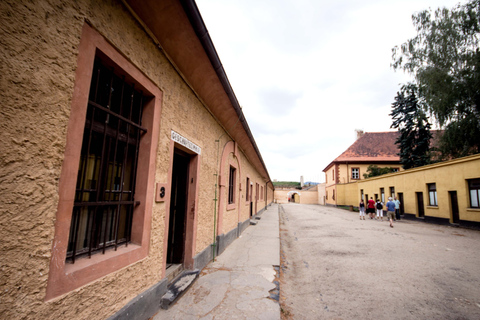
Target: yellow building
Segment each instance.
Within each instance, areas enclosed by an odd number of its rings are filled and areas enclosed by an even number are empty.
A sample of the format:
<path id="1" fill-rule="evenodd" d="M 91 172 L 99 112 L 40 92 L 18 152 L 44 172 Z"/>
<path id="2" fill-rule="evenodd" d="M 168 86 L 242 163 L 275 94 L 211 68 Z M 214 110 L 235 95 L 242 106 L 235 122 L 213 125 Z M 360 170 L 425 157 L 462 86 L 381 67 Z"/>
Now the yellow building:
<path id="1" fill-rule="evenodd" d="M 344 205 L 357 207 L 361 198 L 375 198 L 383 193 L 385 197 L 397 197 L 401 203 L 401 213 L 407 218 L 420 219 L 426 221 L 447 224 L 455 224 L 470 227 L 480 228 L 480 154 L 471 156 L 388 174 L 350 183 L 336 184 L 337 198 L 337 205 Z"/>
<path id="2" fill-rule="evenodd" d="M 172 270 L 200 270 L 248 227 L 251 216 L 258 214 L 273 200 L 273 187 L 266 167 L 194 0 L 107 0 L 44 0 L 32 1 L 0 0 L 2 88 L 0 156 L 1 200 L 0 226 L 2 271 L 0 314 L 3 319 L 104 319 L 111 318 L 148 319 L 158 311 L 159 302 L 172 280 Z"/>
<path id="3" fill-rule="evenodd" d="M 367 168 L 371 165 L 376 165 L 379 167 L 391 167 L 398 171 L 403 170 L 400 164 L 399 150 L 395 142 L 398 136 L 398 132 L 369 132 L 357 131 L 357 139 L 348 149 L 335 159 L 324 169 L 326 181 L 325 188 L 325 205 L 337 205 L 342 202 L 339 202 L 337 185 L 358 181 L 365 178 L 362 176 L 367 172 Z M 381 196 L 380 191 L 377 196 Z"/>

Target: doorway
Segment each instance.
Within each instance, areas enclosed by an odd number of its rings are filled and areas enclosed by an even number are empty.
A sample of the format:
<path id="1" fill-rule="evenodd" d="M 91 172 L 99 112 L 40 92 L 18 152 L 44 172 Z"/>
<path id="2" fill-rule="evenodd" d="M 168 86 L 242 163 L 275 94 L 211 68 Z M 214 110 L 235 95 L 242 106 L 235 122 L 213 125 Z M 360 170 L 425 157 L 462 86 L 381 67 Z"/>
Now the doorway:
<path id="1" fill-rule="evenodd" d="M 175 149 L 174 154 L 171 188 L 170 207 L 168 236 L 167 259 L 167 267 L 173 264 L 183 264 L 185 253 L 186 216 L 186 211 L 188 195 L 188 176 L 189 172 L 190 156 L 181 150 Z"/>
<path id="2" fill-rule="evenodd" d="M 450 200 L 451 208 L 452 223 L 459 223 L 459 211 L 458 206 L 457 191 L 449 191 Z"/>
<path id="3" fill-rule="evenodd" d="M 397 193 L 398 199 L 400 202 L 400 215 L 404 215 L 404 204 L 403 193 Z"/>
<path id="4" fill-rule="evenodd" d="M 424 210 L 423 193 L 424 192 L 416 192 L 417 201 L 417 205 L 418 217 L 425 217 Z"/>

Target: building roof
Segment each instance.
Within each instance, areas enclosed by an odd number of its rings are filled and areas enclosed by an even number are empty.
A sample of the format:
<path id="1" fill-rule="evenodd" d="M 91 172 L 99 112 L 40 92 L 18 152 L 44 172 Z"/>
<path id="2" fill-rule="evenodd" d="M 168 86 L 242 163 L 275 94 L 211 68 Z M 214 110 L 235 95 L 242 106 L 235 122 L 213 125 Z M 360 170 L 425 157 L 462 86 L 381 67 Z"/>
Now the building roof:
<path id="1" fill-rule="evenodd" d="M 378 162 L 400 162 L 399 152 L 401 152 L 395 142 L 398 136 L 398 131 L 394 131 L 392 132 L 366 132 L 361 136 L 346 150 L 339 156 L 332 161 L 323 171 L 325 171 L 335 163 L 358 162 L 369 162 L 373 163 Z"/>
<path id="2" fill-rule="evenodd" d="M 131 0 L 125 0 L 123 2 L 154 41 L 165 54 L 175 68 L 213 116 L 221 125 L 232 139 L 236 141 L 249 160 L 258 170 L 266 182 L 270 182 L 269 174 L 260 152 L 233 90 L 196 4 L 194 0 L 145 0 L 141 1 Z"/>

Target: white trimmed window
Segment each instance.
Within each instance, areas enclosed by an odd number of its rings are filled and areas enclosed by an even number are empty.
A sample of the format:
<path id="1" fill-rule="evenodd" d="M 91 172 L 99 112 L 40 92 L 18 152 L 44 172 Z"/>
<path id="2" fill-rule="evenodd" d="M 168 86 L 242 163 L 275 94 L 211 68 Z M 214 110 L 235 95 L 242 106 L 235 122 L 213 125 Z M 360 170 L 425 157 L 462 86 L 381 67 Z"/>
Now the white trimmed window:
<path id="1" fill-rule="evenodd" d="M 359 168 L 352 168 L 352 176 L 351 174 L 352 179 L 359 179 L 360 177 Z"/>

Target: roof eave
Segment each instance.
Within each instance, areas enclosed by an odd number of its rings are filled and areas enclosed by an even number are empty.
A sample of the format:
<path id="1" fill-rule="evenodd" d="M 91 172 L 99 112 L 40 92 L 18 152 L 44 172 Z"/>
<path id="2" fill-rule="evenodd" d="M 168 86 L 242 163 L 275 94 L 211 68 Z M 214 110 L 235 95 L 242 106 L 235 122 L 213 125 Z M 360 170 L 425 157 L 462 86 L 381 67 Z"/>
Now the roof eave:
<path id="1" fill-rule="evenodd" d="M 243 113 L 213 44 L 196 4 L 194 0 L 165 0 L 161 1 L 151 0 L 136 1 L 132 0 L 123 0 L 141 21 L 141 22 L 156 39 L 171 62 L 183 78 L 212 114 L 228 133 L 239 145 L 249 159 L 267 182 L 271 180 L 268 171 Z M 235 125 L 238 121 L 242 125 Z"/>

